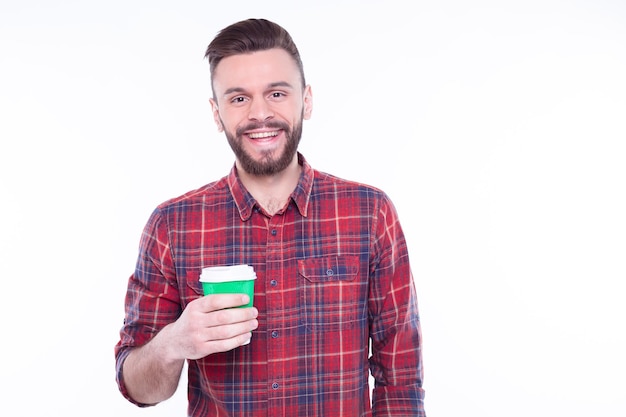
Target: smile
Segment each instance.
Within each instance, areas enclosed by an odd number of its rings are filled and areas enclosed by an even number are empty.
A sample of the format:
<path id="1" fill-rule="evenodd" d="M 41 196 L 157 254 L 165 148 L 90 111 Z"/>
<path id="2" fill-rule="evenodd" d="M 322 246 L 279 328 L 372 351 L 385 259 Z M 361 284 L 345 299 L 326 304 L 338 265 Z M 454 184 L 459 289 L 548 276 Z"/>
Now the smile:
<path id="1" fill-rule="evenodd" d="M 280 131 L 270 131 L 272 132 L 267 132 L 249 133 L 248 136 L 252 139 L 260 139 L 274 137 L 278 135 Z"/>

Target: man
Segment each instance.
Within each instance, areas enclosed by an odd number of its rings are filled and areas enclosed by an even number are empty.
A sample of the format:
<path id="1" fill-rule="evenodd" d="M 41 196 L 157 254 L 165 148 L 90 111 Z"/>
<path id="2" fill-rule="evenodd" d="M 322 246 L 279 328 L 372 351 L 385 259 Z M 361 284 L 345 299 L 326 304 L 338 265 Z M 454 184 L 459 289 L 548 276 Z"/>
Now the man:
<path id="1" fill-rule="evenodd" d="M 174 395 L 184 364 L 188 360 L 189 416 L 425 416 L 423 405 L 421 338 L 416 296 L 404 237 L 393 205 L 383 191 L 313 170 L 298 150 L 303 120 L 311 118 L 312 92 L 305 79 L 299 53 L 289 34 L 282 27 L 263 19 L 251 19 L 228 26 L 217 35 L 207 49 L 213 91 L 212 110 L 218 129 L 224 132 L 236 158 L 229 176 L 159 205 L 150 218 L 141 237 L 139 260 L 128 285 L 125 322 L 115 349 L 118 384 L 123 395 L 138 406 L 154 405 Z M 235 308 L 250 301 L 244 294 L 203 295 L 198 277 L 205 266 L 249 264 L 257 273 L 253 308 Z M 368 383 L 369 370 L 376 380 L 371 403 Z"/>

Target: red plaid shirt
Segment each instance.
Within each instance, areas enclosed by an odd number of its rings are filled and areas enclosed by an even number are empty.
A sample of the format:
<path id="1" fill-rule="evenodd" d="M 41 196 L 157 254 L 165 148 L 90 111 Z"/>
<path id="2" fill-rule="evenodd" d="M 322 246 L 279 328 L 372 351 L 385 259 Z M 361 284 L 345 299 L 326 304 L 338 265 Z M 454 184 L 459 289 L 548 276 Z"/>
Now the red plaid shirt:
<path id="1" fill-rule="evenodd" d="M 228 352 L 215 354 L 188 363 L 189 416 L 278 416 L 299 417 L 324 416 L 425 416 L 423 405 L 421 338 L 417 302 L 405 241 L 394 207 L 386 195 L 375 188 L 347 181 L 316 171 L 299 155 L 303 173 L 286 209 L 272 216 L 267 216 L 242 185 L 234 168 L 227 177 L 160 205 L 151 216 L 142 236 L 137 267 L 129 282 L 126 303 L 126 319 L 115 349 L 118 383 L 121 391 L 128 399 L 121 370 L 123 362 L 131 348 L 145 344 L 164 326 L 176 320 L 188 303 L 203 294 L 198 278 L 202 268 L 214 265 L 250 264 L 257 273 L 254 303 L 259 311 L 259 327 L 253 333 L 251 343 Z M 368 375 L 370 369 L 376 382 L 370 406 Z"/>

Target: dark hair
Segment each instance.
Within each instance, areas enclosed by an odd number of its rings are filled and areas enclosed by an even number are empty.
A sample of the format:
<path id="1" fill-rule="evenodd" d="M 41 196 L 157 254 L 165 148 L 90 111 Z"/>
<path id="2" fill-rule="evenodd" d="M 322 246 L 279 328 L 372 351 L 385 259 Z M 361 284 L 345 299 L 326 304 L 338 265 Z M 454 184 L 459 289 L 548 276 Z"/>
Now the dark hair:
<path id="1" fill-rule="evenodd" d="M 305 87 L 305 80 L 303 66 L 298 49 L 290 35 L 285 29 L 277 24 L 265 19 L 248 19 L 233 24 L 221 30 L 208 46 L 205 55 L 208 60 L 210 68 L 211 82 L 213 79 L 214 72 L 221 59 L 234 55 L 249 53 L 277 48 L 281 48 L 291 55 L 299 69 L 302 81 L 302 86 Z"/>

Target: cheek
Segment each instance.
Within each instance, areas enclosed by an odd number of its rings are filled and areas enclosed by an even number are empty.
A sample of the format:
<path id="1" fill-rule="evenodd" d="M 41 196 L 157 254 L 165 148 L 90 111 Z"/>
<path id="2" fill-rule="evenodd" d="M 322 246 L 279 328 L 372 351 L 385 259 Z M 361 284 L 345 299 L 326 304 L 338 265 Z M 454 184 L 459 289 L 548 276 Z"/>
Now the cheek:
<path id="1" fill-rule="evenodd" d="M 232 130 L 238 126 L 236 122 L 230 114 L 224 114 L 224 112 L 216 114 L 216 122 L 218 129 L 220 132 Z"/>
<path id="2" fill-rule="evenodd" d="M 215 113 L 215 117 L 216 123 L 221 131 L 234 131 L 242 122 L 246 122 L 242 115 L 237 112 L 230 109 L 226 112 L 222 107 L 221 111 Z"/>

